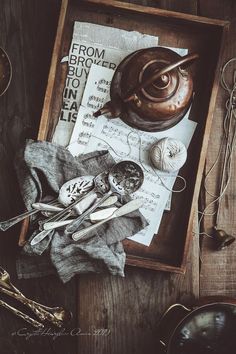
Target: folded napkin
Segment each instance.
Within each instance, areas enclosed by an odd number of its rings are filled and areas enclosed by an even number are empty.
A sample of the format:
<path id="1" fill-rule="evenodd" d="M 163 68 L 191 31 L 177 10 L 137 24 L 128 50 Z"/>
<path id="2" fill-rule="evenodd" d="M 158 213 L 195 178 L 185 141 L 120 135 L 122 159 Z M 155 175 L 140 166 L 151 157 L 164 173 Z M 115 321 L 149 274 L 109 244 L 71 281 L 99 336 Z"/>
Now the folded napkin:
<path id="1" fill-rule="evenodd" d="M 17 261 L 17 272 L 19 278 L 26 278 L 37 277 L 57 273 L 64 283 L 69 281 L 75 274 L 93 272 L 109 272 L 114 275 L 124 276 L 125 254 L 121 241 L 135 234 L 148 225 L 141 212 L 137 211 L 122 217 L 113 219 L 91 232 L 79 242 L 74 242 L 70 234 L 65 234 L 64 229 L 53 230 L 48 237 L 35 246 L 31 246 L 29 242 L 39 231 L 35 218 L 31 217 L 30 235 L 29 240 L 21 252 Z M 96 175 L 111 168 L 115 162 L 107 151 L 98 151 L 77 157 L 73 157 L 67 149 L 48 142 L 35 141 L 28 141 L 24 149 L 20 151 L 15 161 L 15 165 L 21 192 L 26 208 L 31 211 L 33 202 L 46 199 L 50 196 L 55 198 L 58 194 L 60 187 L 67 181 L 83 175 Z M 127 202 L 131 198 L 125 197 L 122 202 Z M 89 226 L 90 222 L 86 221 L 84 227 Z"/>

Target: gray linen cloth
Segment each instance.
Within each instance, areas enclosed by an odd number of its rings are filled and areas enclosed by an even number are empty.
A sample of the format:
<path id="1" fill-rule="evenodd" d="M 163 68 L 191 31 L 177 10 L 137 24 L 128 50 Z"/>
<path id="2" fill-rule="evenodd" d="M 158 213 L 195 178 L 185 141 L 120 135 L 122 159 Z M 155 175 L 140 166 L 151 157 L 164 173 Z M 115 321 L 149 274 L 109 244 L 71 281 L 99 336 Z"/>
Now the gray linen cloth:
<path id="1" fill-rule="evenodd" d="M 29 242 L 39 231 L 35 218 L 31 217 L 30 235 L 29 240 L 21 252 L 17 260 L 17 273 L 19 278 L 26 278 L 37 277 L 57 273 L 63 282 L 69 281 L 75 274 L 93 272 L 109 272 L 114 275 L 124 276 L 125 254 L 121 241 L 125 238 L 133 235 L 148 225 L 139 210 L 122 217 L 114 219 L 91 232 L 79 242 L 74 242 L 70 235 L 66 234 L 64 229 L 58 229 L 51 232 L 48 237 L 35 246 L 31 246 Z M 64 148 L 48 142 L 34 141 L 28 141 L 24 149 L 20 151 L 15 161 L 15 166 L 22 195 L 26 208 L 31 211 L 33 202 L 57 196 L 60 188 L 65 182 L 79 176 L 88 175 L 96 175 L 111 168 L 115 163 L 108 151 L 99 151 L 75 157 L 71 155 L 69 151 Z M 85 227 L 91 225 L 87 221 L 82 225 Z M 125 197 L 123 201 L 127 202 L 129 198 Z"/>

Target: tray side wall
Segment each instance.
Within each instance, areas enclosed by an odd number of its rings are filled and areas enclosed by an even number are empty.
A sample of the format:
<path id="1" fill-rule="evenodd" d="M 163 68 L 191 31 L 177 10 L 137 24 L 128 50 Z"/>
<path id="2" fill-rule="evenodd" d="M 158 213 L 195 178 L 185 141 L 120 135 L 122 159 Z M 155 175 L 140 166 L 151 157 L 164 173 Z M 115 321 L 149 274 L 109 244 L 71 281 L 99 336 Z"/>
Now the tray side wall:
<path id="1" fill-rule="evenodd" d="M 203 175 L 207 153 L 208 142 L 209 142 L 212 123 L 213 121 L 216 101 L 219 88 L 220 69 L 221 67 L 224 50 L 224 45 L 225 39 L 229 29 L 229 24 L 225 23 L 224 27 L 222 27 L 222 31 L 220 43 L 220 47 L 218 59 L 215 71 L 215 75 L 209 106 L 206 124 L 203 139 L 199 161 L 198 168 L 198 172 L 196 178 L 196 182 L 193 195 L 193 200 L 191 209 L 190 213 L 190 217 L 187 232 L 187 236 L 184 251 L 183 259 L 181 268 L 186 270 L 187 257 L 188 253 L 189 245 L 191 241 L 193 234 L 193 228 L 192 230 L 194 216 L 196 216 L 198 203 L 198 199 L 200 191 Z M 195 230 L 198 232 L 199 230 Z"/>
<path id="2" fill-rule="evenodd" d="M 63 33 L 65 22 L 66 14 L 68 6 L 68 0 L 63 0 L 61 6 L 60 14 L 59 18 L 58 25 L 55 42 L 51 61 L 50 70 L 48 78 L 48 82 L 45 97 L 40 123 L 38 135 L 38 140 L 43 140 L 47 139 L 48 133 L 48 127 L 50 119 L 51 103 L 54 88 L 57 69 L 58 64 L 60 60 L 59 56 Z"/>

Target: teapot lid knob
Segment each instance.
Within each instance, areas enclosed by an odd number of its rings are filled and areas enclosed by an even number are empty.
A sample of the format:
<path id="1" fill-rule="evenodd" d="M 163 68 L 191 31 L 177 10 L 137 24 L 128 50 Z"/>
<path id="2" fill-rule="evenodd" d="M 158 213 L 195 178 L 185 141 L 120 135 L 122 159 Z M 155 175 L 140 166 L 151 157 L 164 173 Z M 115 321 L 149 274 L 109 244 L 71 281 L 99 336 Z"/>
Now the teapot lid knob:
<path id="1" fill-rule="evenodd" d="M 190 54 L 183 57 L 181 59 L 174 63 L 172 63 L 166 66 L 160 70 L 156 70 L 150 74 L 149 75 L 146 79 L 142 81 L 134 88 L 132 93 L 127 95 L 123 100 L 126 103 L 132 101 L 137 101 L 139 91 L 140 92 L 141 91 L 145 92 L 145 88 L 146 88 L 152 84 L 158 88 L 161 89 L 165 88 L 169 83 L 170 81 L 170 77 L 169 72 L 176 68 L 184 65 L 185 64 L 189 65 L 195 60 L 199 57 L 199 55 L 195 53 L 194 54 Z"/>

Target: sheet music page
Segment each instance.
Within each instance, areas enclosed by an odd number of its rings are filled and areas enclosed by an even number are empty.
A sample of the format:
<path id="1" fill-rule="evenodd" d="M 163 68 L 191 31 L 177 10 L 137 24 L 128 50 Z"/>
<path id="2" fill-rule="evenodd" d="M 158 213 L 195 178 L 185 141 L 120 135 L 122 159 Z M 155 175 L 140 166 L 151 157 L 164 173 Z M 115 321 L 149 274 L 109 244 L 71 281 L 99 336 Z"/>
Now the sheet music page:
<path id="1" fill-rule="evenodd" d="M 74 25 L 73 36 L 67 61 L 63 58 L 61 65 L 68 65 L 66 81 L 64 90 L 61 110 L 56 128 L 53 137 L 53 142 L 64 146 L 68 145 L 76 120 L 85 85 L 92 63 L 115 70 L 118 64 L 130 53 L 139 49 L 158 45 L 158 37 L 144 34 L 134 31 L 128 31 L 111 27 L 84 22 L 75 21 Z"/>
<path id="2" fill-rule="evenodd" d="M 180 140 L 188 147 L 196 127 L 196 123 L 188 119 L 189 111 L 185 116 L 177 125 L 165 131 L 152 133 L 141 131 L 130 127 L 118 118 L 116 119 L 108 119 L 104 116 L 97 118 L 93 118 L 93 112 L 102 107 L 105 102 L 109 99 L 109 88 L 112 77 L 114 73 L 113 70 L 92 65 L 84 93 L 76 124 L 71 139 L 71 144 L 67 147 L 74 156 L 84 153 L 96 150 L 108 149 L 116 162 L 126 159 L 130 159 L 142 165 L 145 177 L 142 187 L 130 197 L 143 200 L 144 204 L 140 210 L 149 222 L 149 226 L 132 237 L 131 239 L 144 245 L 149 246 L 153 236 L 158 230 L 165 207 L 170 195 L 170 191 L 173 187 L 178 172 L 174 173 L 165 173 L 158 171 L 158 177 L 155 173 L 149 162 L 148 153 L 151 145 L 158 140 L 164 137 L 171 137 Z"/>
<path id="3" fill-rule="evenodd" d="M 69 149 L 72 153 L 78 151 L 83 152 L 86 146 L 90 136 L 90 133 L 92 133 L 96 120 L 93 116 L 93 112 L 94 112 L 103 106 L 106 102 L 110 100 L 110 85 L 112 78 L 114 74 L 114 70 L 102 67 L 97 67 L 97 64 L 92 64 L 87 81 L 86 87 L 83 94 L 81 105 L 79 109 L 78 119 L 77 119 L 73 130 L 71 134 L 69 145 Z M 188 51 L 186 49 L 178 48 L 174 48 L 166 47 L 173 50 L 177 52 L 180 56 L 186 55 Z M 83 109 L 88 108 L 91 112 Z"/>

